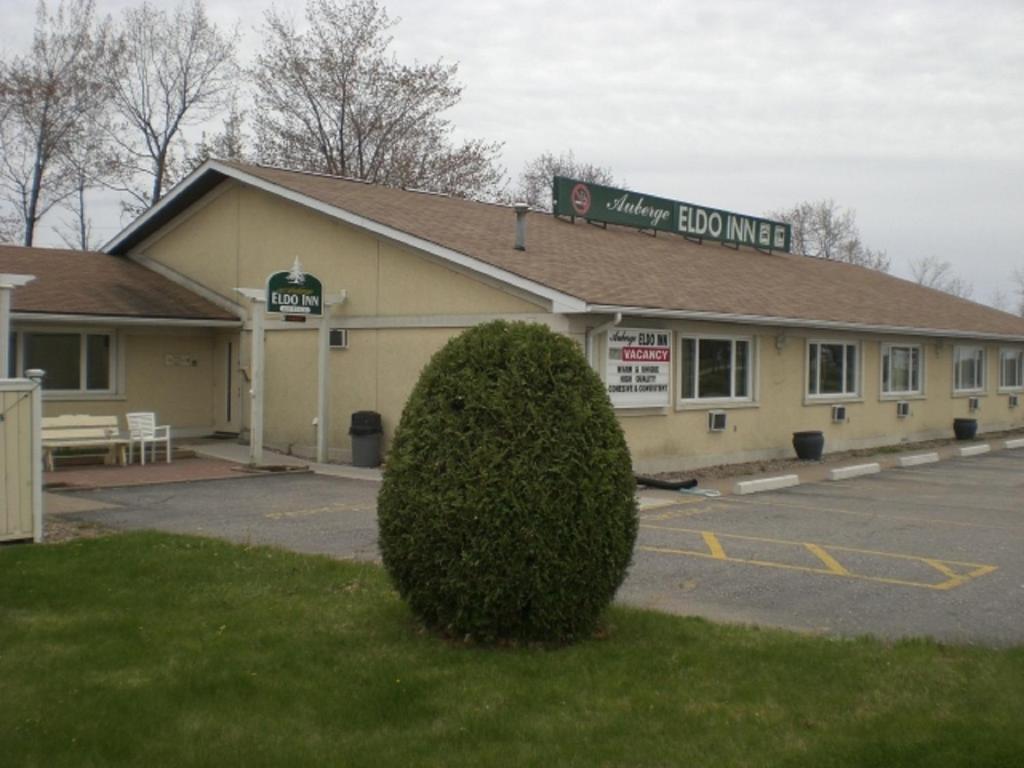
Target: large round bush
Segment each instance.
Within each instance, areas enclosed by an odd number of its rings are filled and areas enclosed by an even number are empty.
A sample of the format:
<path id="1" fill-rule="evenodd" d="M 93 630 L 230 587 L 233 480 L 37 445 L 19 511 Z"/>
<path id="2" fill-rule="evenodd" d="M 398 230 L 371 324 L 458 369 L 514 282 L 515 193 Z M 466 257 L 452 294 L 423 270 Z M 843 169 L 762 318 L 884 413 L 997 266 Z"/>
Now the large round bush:
<path id="1" fill-rule="evenodd" d="M 388 459 L 379 500 L 380 545 L 384 564 L 404 599 L 424 623 L 447 634 L 487 641 L 500 639 L 566 641 L 589 634 L 623 580 L 631 558 L 637 527 L 631 459 L 622 433 L 600 381 L 573 341 L 537 324 L 494 322 L 471 329 L 449 342 L 426 366 L 405 408 Z"/>

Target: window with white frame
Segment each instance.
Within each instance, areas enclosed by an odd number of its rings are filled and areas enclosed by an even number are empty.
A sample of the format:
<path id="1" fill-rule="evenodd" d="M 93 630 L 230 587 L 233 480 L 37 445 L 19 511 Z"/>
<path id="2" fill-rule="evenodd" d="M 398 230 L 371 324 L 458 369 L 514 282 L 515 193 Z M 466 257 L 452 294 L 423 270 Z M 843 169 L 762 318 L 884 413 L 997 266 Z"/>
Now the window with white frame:
<path id="1" fill-rule="evenodd" d="M 1000 381 L 999 385 L 1001 389 L 1024 389 L 1024 348 L 1002 348 L 1000 352 Z"/>
<path id="2" fill-rule="evenodd" d="M 907 345 L 887 344 L 882 347 L 882 393 L 886 395 L 913 395 L 922 393 L 922 360 L 921 349 L 919 345 Z"/>
<path id="3" fill-rule="evenodd" d="M 985 385 L 984 377 L 985 359 L 985 352 L 983 347 L 962 345 L 954 347 L 954 390 L 960 392 L 977 392 L 983 390 Z"/>
<path id="4" fill-rule="evenodd" d="M 683 336 L 681 340 L 680 369 L 680 398 L 685 401 L 712 400 L 748 401 L 752 399 L 752 341 L 748 338 L 708 337 L 702 336 Z"/>
<path id="5" fill-rule="evenodd" d="M 814 397 L 851 397 L 859 394 L 859 345 L 850 343 L 823 341 L 813 341 L 808 343 L 808 380 L 807 395 Z"/>
<path id="6" fill-rule="evenodd" d="M 25 372 L 32 369 L 42 369 L 45 373 L 43 389 L 48 392 L 71 393 L 112 393 L 116 387 L 115 368 L 116 360 L 114 335 L 110 333 L 94 332 L 42 331 L 20 331 L 14 335 L 12 346 L 11 373 L 16 376 L 24 376 Z"/>

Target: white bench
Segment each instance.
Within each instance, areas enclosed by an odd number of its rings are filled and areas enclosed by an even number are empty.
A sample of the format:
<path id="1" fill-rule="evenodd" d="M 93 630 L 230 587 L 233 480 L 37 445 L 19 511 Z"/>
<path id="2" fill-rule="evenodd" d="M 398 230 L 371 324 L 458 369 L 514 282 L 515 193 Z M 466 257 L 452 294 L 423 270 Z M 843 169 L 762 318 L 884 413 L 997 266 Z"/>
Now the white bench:
<path id="1" fill-rule="evenodd" d="M 63 448 L 107 447 L 108 455 L 116 455 L 117 460 L 123 467 L 126 463 L 127 438 L 122 437 L 118 425 L 118 418 L 114 416 L 64 415 L 52 417 L 42 417 L 42 447 L 46 468 L 50 471 L 54 471 L 54 451 Z"/>

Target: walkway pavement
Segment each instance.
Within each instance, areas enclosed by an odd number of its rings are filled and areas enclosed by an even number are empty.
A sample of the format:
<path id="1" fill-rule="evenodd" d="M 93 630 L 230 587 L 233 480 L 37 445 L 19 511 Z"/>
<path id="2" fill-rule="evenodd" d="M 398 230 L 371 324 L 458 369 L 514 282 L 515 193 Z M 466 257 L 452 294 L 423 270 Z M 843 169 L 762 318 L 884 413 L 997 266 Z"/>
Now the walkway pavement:
<path id="1" fill-rule="evenodd" d="M 361 468 L 347 465 L 313 462 L 296 457 L 264 449 L 264 465 L 305 466 L 317 474 L 334 477 L 359 480 L 382 481 L 382 470 L 378 468 Z M 182 445 L 182 448 L 194 451 L 199 456 L 245 464 L 249 464 L 249 446 L 240 444 L 232 440 L 201 440 Z"/>

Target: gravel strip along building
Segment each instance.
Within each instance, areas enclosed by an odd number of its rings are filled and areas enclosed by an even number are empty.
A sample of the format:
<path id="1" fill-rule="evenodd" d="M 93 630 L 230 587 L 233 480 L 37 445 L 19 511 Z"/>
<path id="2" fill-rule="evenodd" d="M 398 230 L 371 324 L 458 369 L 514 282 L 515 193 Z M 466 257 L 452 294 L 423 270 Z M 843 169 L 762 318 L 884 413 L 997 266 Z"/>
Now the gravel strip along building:
<path id="1" fill-rule="evenodd" d="M 0 249 L 0 272 L 37 273 L 38 281 L 13 292 L 14 374 L 61 356 L 76 356 L 79 375 L 47 393 L 47 413 L 116 413 L 136 409 L 155 410 L 180 433 L 249 431 L 252 322 L 237 288 L 262 288 L 270 275 L 295 264 L 321 280 L 325 293 L 345 292 L 330 320 L 328 443 L 332 460 L 349 460 L 349 415 L 363 409 L 383 414 L 385 448 L 421 368 L 448 339 L 473 325 L 498 318 L 543 323 L 575 340 L 607 385 L 640 472 L 790 456 L 794 431 L 821 430 L 829 452 L 952 435 L 953 418 L 977 418 L 980 432 L 1024 426 L 1024 319 L 868 269 L 788 253 L 789 233 L 773 222 L 562 179 L 555 184 L 560 216 L 322 175 L 230 162 L 208 161 L 111 241 L 100 254 L 61 257 L 67 268 L 42 269 L 25 248 Z M 270 314 L 265 321 L 264 444 L 302 455 L 314 454 L 318 393 L 317 326 Z M 120 269 L 126 284 L 84 312 L 64 294 L 96 295 Z M 133 320 L 110 309 L 120 302 L 132 305 Z M 90 375 L 106 385 L 93 390 Z"/>

